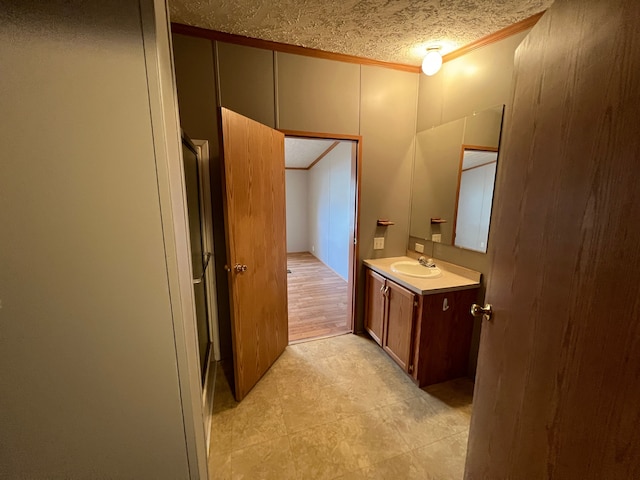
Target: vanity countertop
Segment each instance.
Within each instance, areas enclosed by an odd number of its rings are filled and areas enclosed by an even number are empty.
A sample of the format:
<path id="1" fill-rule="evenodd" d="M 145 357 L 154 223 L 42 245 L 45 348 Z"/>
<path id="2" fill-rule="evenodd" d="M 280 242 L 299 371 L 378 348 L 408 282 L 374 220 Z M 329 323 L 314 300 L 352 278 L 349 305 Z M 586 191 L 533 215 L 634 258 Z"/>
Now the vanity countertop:
<path id="1" fill-rule="evenodd" d="M 440 260 L 434 259 L 436 266 L 442 270 L 442 276 L 435 278 L 421 278 L 413 277 L 392 271 L 391 266 L 394 262 L 411 260 L 415 261 L 415 259 L 405 256 L 400 257 L 395 257 L 375 259 L 368 259 L 363 261 L 365 265 L 380 274 L 392 280 L 417 294 L 425 295 L 477 288 L 480 284 L 481 273 L 456 265 Z"/>

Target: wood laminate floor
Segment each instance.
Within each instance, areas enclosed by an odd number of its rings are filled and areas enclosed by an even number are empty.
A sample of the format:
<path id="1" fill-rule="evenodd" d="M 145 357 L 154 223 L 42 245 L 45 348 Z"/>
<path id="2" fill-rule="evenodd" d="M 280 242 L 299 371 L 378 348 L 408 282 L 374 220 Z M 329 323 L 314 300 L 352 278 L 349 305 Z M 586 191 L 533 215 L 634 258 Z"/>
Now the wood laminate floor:
<path id="1" fill-rule="evenodd" d="M 347 291 L 348 283 L 310 253 L 292 253 L 287 255 L 288 269 L 292 272 L 288 274 L 288 287 L 289 341 L 293 343 L 303 340 L 343 334 L 348 331 L 347 324 Z"/>

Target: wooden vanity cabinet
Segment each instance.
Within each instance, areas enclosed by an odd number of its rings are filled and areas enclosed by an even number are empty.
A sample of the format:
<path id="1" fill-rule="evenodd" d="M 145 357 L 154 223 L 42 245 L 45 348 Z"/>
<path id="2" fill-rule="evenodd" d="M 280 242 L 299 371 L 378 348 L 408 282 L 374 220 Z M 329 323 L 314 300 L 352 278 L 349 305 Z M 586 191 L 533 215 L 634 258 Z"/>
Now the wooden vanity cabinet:
<path id="1" fill-rule="evenodd" d="M 467 375 L 469 352 L 473 327 L 473 317 L 469 314 L 470 306 L 477 301 L 478 288 L 435 294 L 419 295 L 367 268 L 365 286 L 365 328 L 373 338 L 398 365 L 413 378 L 416 383 L 421 387 L 461 377 Z"/>
<path id="2" fill-rule="evenodd" d="M 387 279 L 385 293 L 387 300 L 387 315 L 383 337 L 382 347 L 397 364 L 405 371 L 409 373 L 413 372 L 412 352 L 412 346 L 413 332 L 415 321 L 416 294 L 405 288 Z"/>
<path id="3" fill-rule="evenodd" d="M 386 285 L 386 279 L 382 276 L 369 269 L 366 269 L 365 292 L 365 318 L 364 325 L 366 330 L 379 345 L 382 345 L 384 322 L 386 315 L 386 298 L 384 295 L 384 289 Z"/>
<path id="4" fill-rule="evenodd" d="M 431 385 L 467 375 L 468 371 L 469 352 L 471 344 L 474 320 L 470 313 L 470 308 L 472 304 L 477 302 L 478 288 L 443 293 L 418 296 L 418 320 L 415 333 L 413 363 L 415 367 L 412 376 L 420 387 Z"/>
<path id="5" fill-rule="evenodd" d="M 416 295 L 407 289 L 367 268 L 366 279 L 365 327 L 372 337 L 402 369 L 409 373 L 413 370 L 413 337 L 415 321 Z"/>

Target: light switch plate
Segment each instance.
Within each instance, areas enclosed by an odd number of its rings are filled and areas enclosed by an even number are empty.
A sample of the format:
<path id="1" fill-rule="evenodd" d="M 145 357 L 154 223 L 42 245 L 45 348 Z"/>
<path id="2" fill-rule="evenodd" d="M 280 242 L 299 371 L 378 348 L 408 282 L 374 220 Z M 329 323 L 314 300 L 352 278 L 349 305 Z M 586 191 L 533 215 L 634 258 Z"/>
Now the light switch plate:
<path id="1" fill-rule="evenodd" d="M 415 243 L 415 251 L 419 253 L 424 253 L 424 245 L 419 243 Z"/>
<path id="2" fill-rule="evenodd" d="M 432 234 L 432 241 L 438 243 L 442 242 L 441 241 L 441 234 Z"/>
<path id="3" fill-rule="evenodd" d="M 374 250 L 379 250 L 384 249 L 384 237 L 375 237 L 374 240 Z"/>

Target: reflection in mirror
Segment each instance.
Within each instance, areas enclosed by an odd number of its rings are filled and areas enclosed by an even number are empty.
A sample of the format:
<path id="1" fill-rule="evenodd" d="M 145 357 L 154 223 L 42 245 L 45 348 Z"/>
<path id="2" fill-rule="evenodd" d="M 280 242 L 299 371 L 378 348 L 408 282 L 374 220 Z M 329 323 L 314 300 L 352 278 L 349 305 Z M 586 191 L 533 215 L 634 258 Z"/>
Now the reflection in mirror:
<path id="1" fill-rule="evenodd" d="M 443 243 L 477 251 L 486 252 L 495 170 L 503 116 L 503 104 L 451 122 L 419 132 L 416 137 L 416 152 L 414 166 L 411 204 L 410 237 L 427 240 L 438 239 Z M 483 154 L 493 156 L 491 161 L 485 156 L 483 163 L 489 164 L 487 168 L 478 164 L 470 164 L 471 158 Z M 480 176 L 488 178 L 483 180 L 482 187 L 478 180 Z M 493 176 L 489 182 L 490 170 Z M 470 157 L 465 163 L 465 156 Z"/>
<path id="2" fill-rule="evenodd" d="M 459 190 L 456 209 L 454 233 L 454 245 L 460 247 L 482 252 L 486 252 L 486 247 L 488 236 L 497 161 L 497 149 L 486 147 L 471 147 L 462 145 L 462 164 L 460 170 Z"/>

